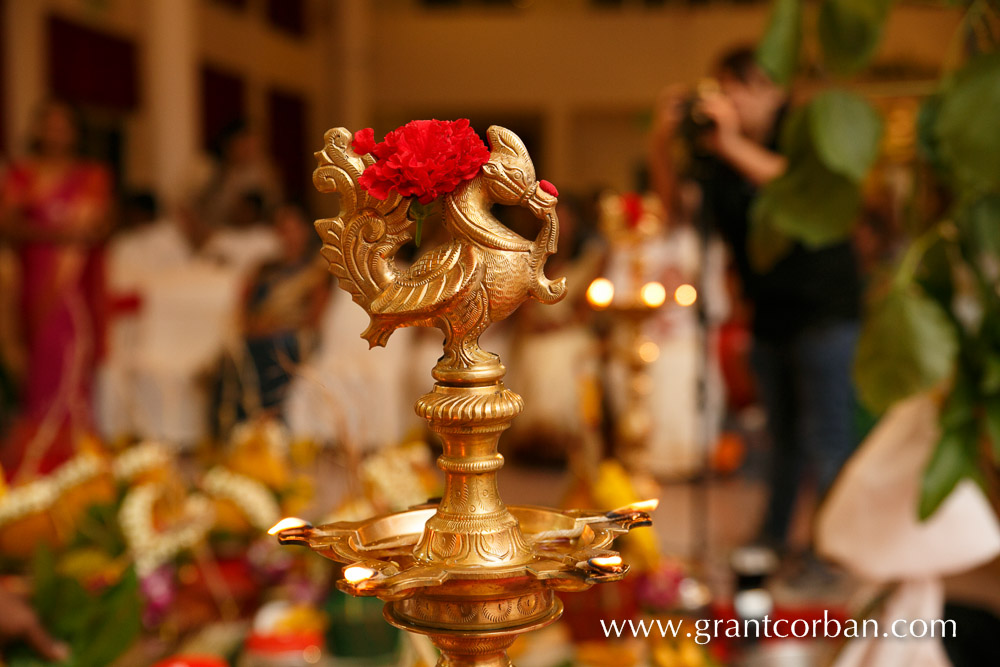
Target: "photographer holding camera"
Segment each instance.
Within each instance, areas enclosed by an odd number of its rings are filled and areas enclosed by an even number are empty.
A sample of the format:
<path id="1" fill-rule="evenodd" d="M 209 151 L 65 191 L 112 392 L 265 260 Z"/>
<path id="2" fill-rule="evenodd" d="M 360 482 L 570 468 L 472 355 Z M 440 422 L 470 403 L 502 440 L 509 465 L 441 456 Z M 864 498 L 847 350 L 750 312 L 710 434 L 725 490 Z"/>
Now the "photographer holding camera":
<path id="1" fill-rule="evenodd" d="M 826 492 L 856 444 L 852 426 L 854 399 L 850 370 L 858 331 L 861 285 L 853 249 L 847 241 L 820 248 L 807 248 L 798 243 L 766 273 L 755 271 L 747 254 L 750 210 L 759 189 L 784 173 L 789 163 L 777 150 L 777 139 L 788 108 L 788 94 L 758 66 L 753 49 L 740 48 L 723 55 L 716 68 L 717 87 L 702 86 L 695 97 L 681 88 L 669 88 L 659 99 L 650 154 L 650 175 L 667 211 L 673 210 L 683 183 L 695 182 L 701 191 L 701 223 L 712 233 L 720 235 L 728 247 L 752 315 L 753 346 L 752 359 L 759 397 L 766 410 L 771 441 L 770 498 L 758 541 L 780 551 L 787 546 L 788 531 L 803 478 L 810 468 L 820 497 Z"/>

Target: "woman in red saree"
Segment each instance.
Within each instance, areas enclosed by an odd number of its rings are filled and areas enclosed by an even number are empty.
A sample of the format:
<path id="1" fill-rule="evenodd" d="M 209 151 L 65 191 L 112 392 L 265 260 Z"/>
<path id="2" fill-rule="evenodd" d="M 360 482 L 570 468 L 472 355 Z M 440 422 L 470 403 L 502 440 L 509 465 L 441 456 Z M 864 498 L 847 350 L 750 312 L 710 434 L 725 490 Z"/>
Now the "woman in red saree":
<path id="1" fill-rule="evenodd" d="M 79 438 L 92 432 L 91 387 L 94 367 L 103 343 L 102 242 L 108 226 L 112 179 L 104 166 L 81 159 L 76 152 L 78 129 L 73 112 L 63 104 L 48 103 L 38 113 L 29 158 L 10 166 L 3 178 L 0 190 L 0 228 L 5 239 L 14 245 L 21 264 L 21 327 L 27 361 L 22 385 L 20 415 L 2 449 L 2 462 L 8 476 L 22 481 L 47 472 L 72 456 Z"/>

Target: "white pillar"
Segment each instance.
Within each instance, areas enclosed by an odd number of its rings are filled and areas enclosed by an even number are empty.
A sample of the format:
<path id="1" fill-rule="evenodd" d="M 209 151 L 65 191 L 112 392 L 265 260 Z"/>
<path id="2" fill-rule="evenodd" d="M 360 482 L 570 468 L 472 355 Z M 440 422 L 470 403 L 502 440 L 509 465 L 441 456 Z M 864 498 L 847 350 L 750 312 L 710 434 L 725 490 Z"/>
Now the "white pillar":
<path id="1" fill-rule="evenodd" d="M 174 201 L 184 180 L 185 170 L 191 168 L 198 153 L 200 126 L 198 115 L 199 82 L 197 76 L 197 0 L 146 0 L 146 51 L 144 61 L 144 75 L 146 90 L 146 104 L 149 120 L 150 154 L 152 158 L 153 180 L 157 193 L 165 203 Z"/>
<path id="2" fill-rule="evenodd" d="M 5 36 L 4 71 L 2 75 L 5 88 L 5 102 L 7 106 L 6 127 L 0 129 L 6 133 L 8 150 L 14 155 L 21 155 L 26 148 L 26 143 L 37 105 L 45 98 L 47 91 L 47 68 L 45 26 L 46 3 L 29 0 L 6 0 L 3 7 Z"/>

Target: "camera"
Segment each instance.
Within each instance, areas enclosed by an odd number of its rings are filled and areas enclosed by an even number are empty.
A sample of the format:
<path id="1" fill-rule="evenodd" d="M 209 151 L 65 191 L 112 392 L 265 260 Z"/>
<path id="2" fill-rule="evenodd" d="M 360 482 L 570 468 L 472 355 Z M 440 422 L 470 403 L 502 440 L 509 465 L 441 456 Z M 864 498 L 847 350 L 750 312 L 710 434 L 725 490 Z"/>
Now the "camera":
<path id="1" fill-rule="evenodd" d="M 705 134 L 715 128 L 716 122 L 702 110 L 703 100 L 712 95 L 719 94 L 719 85 L 714 79 L 704 79 L 696 85 L 695 93 L 686 99 L 683 104 L 683 116 L 677 132 L 684 142 L 689 145 L 693 153 L 705 152 L 704 147 L 700 145 Z"/>
<path id="2" fill-rule="evenodd" d="M 683 106 L 683 119 L 679 127 L 679 133 L 686 141 L 695 142 L 701 138 L 705 132 L 712 130 L 715 126 L 715 121 L 706 115 L 700 110 L 701 100 L 701 96 L 692 96 L 685 100 Z"/>
<path id="3" fill-rule="evenodd" d="M 704 137 L 717 127 L 715 120 L 703 112 L 702 107 L 703 100 L 710 95 L 718 94 L 718 83 L 711 79 L 706 79 L 699 82 L 694 94 L 684 100 L 682 108 L 682 119 L 677 130 L 680 147 L 680 156 L 681 170 L 696 178 L 703 164 L 712 160 L 714 153 L 705 145 Z"/>

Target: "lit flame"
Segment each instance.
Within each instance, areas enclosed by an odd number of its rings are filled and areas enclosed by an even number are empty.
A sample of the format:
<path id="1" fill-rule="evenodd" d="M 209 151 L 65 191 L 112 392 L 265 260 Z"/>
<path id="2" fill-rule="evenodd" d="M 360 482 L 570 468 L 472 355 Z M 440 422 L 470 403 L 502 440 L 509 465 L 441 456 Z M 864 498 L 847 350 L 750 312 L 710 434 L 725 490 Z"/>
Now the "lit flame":
<path id="1" fill-rule="evenodd" d="M 611 304 L 614 298 L 614 286 L 612 282 L 606 278 L 596 278 L 590 284 L 587 290 L 586 295 L 588 301 L 594 308 L 606 308 Z"/>
<path id="2" fill-rule="evenodd" d="M 304 527 L 309 525 L 309 522 L 299 518 L 293 517 L 288 517 L 281 520 L 271 528 L 268 532 L 269 535 L 274 535 L 285 530 Z"/>
<path id="3" fill-rule="evenodd" d="M 345 580 L 351 584 L 356 584 L 367 580 L 376 575 L 376 571 L 368 567 L 355 565 L 345 568 L 343 574 Z"/>
<path id="4" fill-rule="evenodd" d="M 665 301 L 667 296 L 665 287 L 661 283 L 654 281 L 644 284 L 640 291 L 640 298 L 644 305 L 650 308 L 656 308 L 662 305 Z"/>
<path id="5" fill-rule="evenodd" d="M 652 363 L 658 359 L 660 352 L 659 346 L 654 341 L 647 340 L 642 342 L 638 348 L 638 357 L 645 363 Z"/>
<path id="6" fill-rule="evenodd" d="M 620 555 L 609 556 L 595 557 L 588 560 L 588 564 L 597 569 L 608 571 L 613 571 L 621 569 L 623 564 L 623 561 Z"/>
<path id="7" fill-rule="evenodd" d="M 305 662 L 309 664 L 318 664 L 322 658 L 322 651 L 317 645 L 311 645 L 302 650 L 302 657 Z"/>
<path id="8" fill-rule="evenodd" d="M 697 300 L 697 291 L 695 287 L 689 284 L 682 284 L 676 288 L 674 295 L 674 299 L 677 304 L 683 307 L 687 307 L 693 305 Z"/>
<path id="9" fill-rule="evenodd" d="M 657 509 L 659 503 L 659 499 L 649 499 L 647 500 L 639 501 L 613 510 L 610 514 L 615 515 L 622 515 L 640 512 L 649 513 Z"/>

